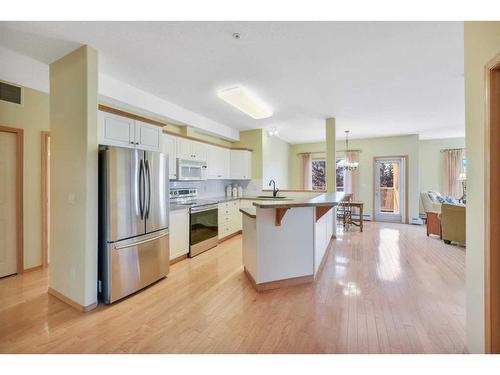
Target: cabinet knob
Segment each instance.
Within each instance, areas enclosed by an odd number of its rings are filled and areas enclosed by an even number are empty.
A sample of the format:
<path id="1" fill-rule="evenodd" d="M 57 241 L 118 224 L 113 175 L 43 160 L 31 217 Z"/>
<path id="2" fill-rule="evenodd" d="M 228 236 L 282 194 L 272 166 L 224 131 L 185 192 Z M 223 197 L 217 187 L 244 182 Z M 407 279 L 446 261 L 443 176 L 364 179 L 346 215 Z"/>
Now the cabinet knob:
<path id="1" fill-rule="evenodd" d="M 134 143 L 137 145 L 139 145 L 139 142 Z"/>
<path id="2" fill-rule="evenodd" d="M 134 144 L 133 140 L 132 142 L 131 140 L 130 144 Z"/>

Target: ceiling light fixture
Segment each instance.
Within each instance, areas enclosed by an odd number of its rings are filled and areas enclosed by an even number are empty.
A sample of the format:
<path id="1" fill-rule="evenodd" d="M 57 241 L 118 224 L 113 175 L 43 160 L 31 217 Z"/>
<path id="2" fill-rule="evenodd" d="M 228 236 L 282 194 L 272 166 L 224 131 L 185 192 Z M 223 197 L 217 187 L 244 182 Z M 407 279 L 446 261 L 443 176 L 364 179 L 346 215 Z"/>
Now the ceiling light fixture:
<path id="1" fill-rule="evenodd" d="M 337 164 L 337 169 L 343 170 L 346 171 L 354 171 L 358 169 L 359 164 L 358 162 L 354 162 L 348 161 L 349 155 L 348 140 L 349 130 L 345 130 L 345 146 L 346 144 L 345 151 L 345 159 L 340 160 Z"/>
<path id="2" fill-rule="evenodd" d="M 255 119 L 263 119 L 271 117 L 273 113 L 263 102 L 245 88 L 243 87 L 237 86 L 217 91 L 218 97 L 251 117 Z"/>
<path id="3" fill-rule="evenodd" d="M 278 129 L 275 127 L 272 128 L 267 131 L 269 136 L 271 137 L 274 136 L 278 136 L 279 134 Z"/>

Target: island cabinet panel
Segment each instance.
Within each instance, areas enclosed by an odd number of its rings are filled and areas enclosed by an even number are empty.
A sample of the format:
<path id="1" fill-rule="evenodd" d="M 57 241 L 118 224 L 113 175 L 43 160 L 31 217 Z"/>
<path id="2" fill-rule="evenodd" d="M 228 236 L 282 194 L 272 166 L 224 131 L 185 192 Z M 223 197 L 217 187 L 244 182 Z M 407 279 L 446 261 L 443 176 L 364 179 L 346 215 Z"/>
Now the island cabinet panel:
<path id="1" fill-rule="evenodd" d="M 252 277 L 254 281 L 258 279 L 257 274 L 257 237 L 256 220 L 246 215 L 243 215 L 243 230 L 245 234 L 242 238 L 243 254 L 243 263 L 246 270 Z"/>
<path id="2" fill-rule="evenodd" d="M 315 214 L 314 207 L 298 207 L 290 209 L 284 217 L 280 226 L 275 226 L 275 209 L 263 208 L 257 208 L 257 247 L 258 251 L 257 258 L 257 276 L 253 275 L 257 284 L 306 276 L 314 275 L 314 228 Z"/>
<path id="3" fill-rule="evenodd" d="M 314 246 L 314 273 L 316 274 L 322 261 L 327 249 L 331 238 L 333 233 L 333 214 L 334 210 L 330 210 L 325 214 L 315 223 L 314 228 L 315 232 L 314 239 L 315 237 Z"/>

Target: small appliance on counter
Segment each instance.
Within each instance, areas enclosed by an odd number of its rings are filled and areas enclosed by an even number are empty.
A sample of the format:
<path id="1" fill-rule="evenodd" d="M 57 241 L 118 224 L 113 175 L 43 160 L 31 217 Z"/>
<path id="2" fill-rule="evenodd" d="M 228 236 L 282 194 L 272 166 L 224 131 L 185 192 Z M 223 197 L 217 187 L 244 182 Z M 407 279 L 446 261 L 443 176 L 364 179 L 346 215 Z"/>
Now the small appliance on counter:
<path id="1" fill-rule="evenodd" d="M 198 199 L 198 190 L 195 188 L 174 188 L 170 190 L 170 201 L 171 203 L 188 207 L 190 212 L 190 244 L 189 257 L 193 257 L 218 245 L 218 203 L 216 200 L 204 199 Z"/>
<path id="2" fill-rule="evenodd" d="M 231 197 L 232 195 L 232 185 L 230 184 L 226 186 L 226 197 Z"/>

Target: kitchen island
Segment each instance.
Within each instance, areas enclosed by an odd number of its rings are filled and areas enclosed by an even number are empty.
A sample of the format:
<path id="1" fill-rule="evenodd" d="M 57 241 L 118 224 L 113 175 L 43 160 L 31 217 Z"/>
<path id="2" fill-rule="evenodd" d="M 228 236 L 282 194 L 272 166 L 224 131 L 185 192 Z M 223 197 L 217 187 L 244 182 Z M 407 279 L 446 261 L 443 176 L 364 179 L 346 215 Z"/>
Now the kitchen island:
<path id="1" fill-rule="evenodd" d="M 313 198 L 276 199 L 272 201 L 253 202 L 253 207 L 239 209 L 243 214 L 243 260 L 245 272 L 256 290 L 261 291 L 313 281 L 320 271 L 328 248 L 335 233 L 335 208 L 344 198 L 344 193 L 325 193 Z"/>

